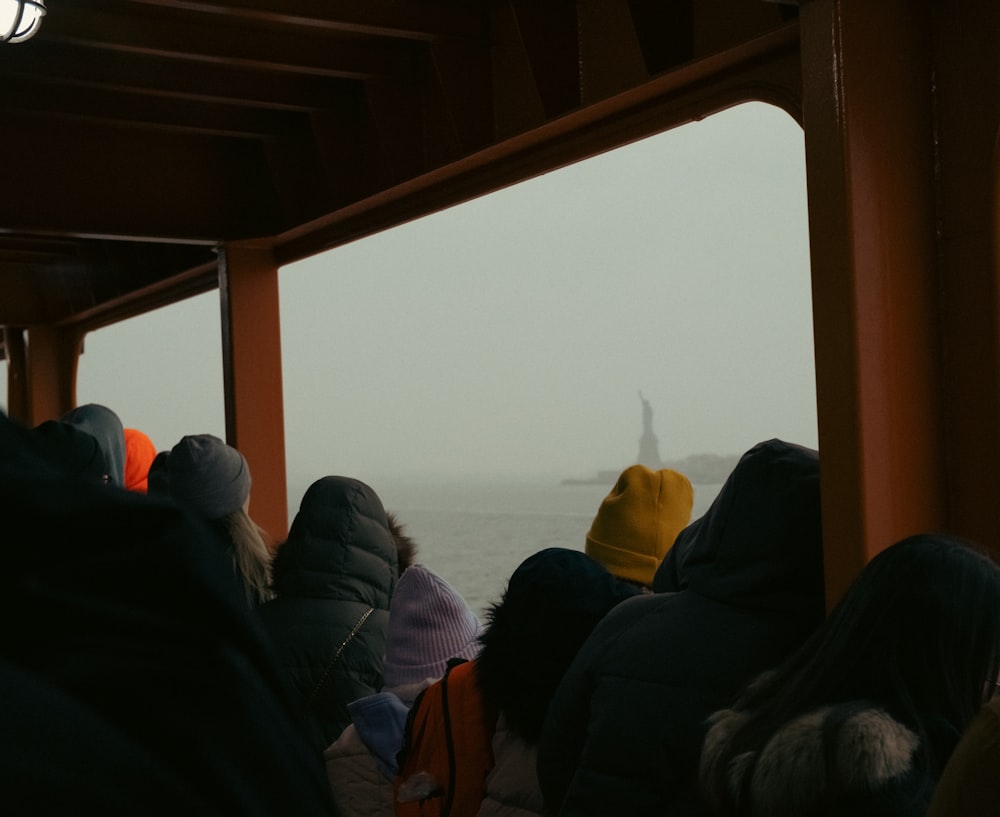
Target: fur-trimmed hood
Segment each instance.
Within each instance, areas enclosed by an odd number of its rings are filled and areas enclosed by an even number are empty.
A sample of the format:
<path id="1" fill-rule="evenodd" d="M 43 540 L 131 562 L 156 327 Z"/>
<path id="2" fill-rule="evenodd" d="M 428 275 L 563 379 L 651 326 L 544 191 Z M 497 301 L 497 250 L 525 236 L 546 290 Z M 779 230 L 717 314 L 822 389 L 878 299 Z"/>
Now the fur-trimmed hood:
<path id="1" fill-rule="evenodd" d="M 920 740 L 916 734 L 871 702 L 857 701 L 822 708 L 793 719 L 777 731 L 759 751 L 748 751 L 732 757 L 729 743 L 747 719 L 747 714 L 726 709 L 712 715 L 701 758 L 701 779 L 706 785 L 706 799 L 716 814 L 722 792 L 712 791 L 712 785 L 724 785 L 729 798 L 749 797 L 750 805 L 745 814 L 787 817 L 840 812 L 834 804 L 854 804 L 858 813 L 866 813 L 873 802 L 908 800 L 914 804 L 923 803 L 924 787 L 913 780 Z"/>
<path id="2" fill-rule="evenodd" d="M 512 732 L 530 744 L 537 743 L 550 700 L 581 645 L 604 615 L 619 603 L 638 594 L 638 587 L 613 576 L 603 565 L 581 552 L 563 548 L 547 548 L 527 558 L 512 575 L 502 599 L 487 611 L 487 626 L 480 639 L 483 646 L 476 665 L 479 684 L 488 700 L 505 715 Z"/>

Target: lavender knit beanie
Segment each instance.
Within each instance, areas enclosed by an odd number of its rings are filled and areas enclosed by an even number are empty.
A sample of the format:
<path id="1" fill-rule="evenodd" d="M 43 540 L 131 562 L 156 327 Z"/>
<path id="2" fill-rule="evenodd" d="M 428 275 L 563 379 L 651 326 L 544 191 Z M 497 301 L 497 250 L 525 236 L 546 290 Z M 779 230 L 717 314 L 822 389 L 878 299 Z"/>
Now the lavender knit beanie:
<path id="1" fill-rule="evenodd" d="M 456 590 L 445 580 L 421 564 L 414 564 L 405 570 L 400 577 L 391 599 L 382 687 L 389 689 L 443 676 L 448 660 L 453 657 L 472 659 L 478 655 L 481 623 Z"/>

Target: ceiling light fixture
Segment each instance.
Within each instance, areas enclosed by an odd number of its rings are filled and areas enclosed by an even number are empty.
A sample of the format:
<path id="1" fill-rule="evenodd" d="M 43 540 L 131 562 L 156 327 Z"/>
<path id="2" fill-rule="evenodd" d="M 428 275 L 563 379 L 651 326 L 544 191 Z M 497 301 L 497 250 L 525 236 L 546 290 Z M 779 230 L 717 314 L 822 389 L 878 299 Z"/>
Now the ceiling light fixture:
<path id="1" fill-rule="evenodd" d="M 46 13 L 45 0 L 0 0 L 0 43 L 8 42 L 15 43 L 27 40 L 36 34 L 41 25 L 42 18 Z"/>

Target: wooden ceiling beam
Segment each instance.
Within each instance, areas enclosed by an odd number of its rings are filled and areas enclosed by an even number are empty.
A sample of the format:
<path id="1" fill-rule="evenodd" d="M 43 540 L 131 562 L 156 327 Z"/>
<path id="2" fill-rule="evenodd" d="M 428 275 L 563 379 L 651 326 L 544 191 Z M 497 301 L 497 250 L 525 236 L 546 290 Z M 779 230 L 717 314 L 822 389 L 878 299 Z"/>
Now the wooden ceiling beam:
<path id="1" fill-rule="evenodd" d="M 463 152 L 468 153 L 492 143 L 497 137 L 494 107 L 491 53 L 487 50 L 448 43 L 431 46 L 433 81 L 427 91 L 429 99 L 433 92 L 438 92 L 444 109 L 439 129 L 456 141 L 455 152 L 451 154 L 439 154 L 435 163 L 444 163 Z M 430 148 L 439 137 L 428 130 L 427 135 Z M 448 141 L 442 140 L 444 147 Z"/>
<path id="2" fill-rule="evenodd" d="M 310 121 L 306 127 L 287 132 L 280 138 L 270 140 L 262 146 L 282 222 L 287 225 L 297 223 L 326 210 L 332 198 L 329 181 L 313 127 Z"/>
<path id="3" fill-rule="evenodd" d="M 671 3 L 663 3 L 658 0 L 628 0 L 638 42 L 642 52 L 647 71 L 651 76 L 694 58 L 694 0 L 676 0 Z"/>
<path id="4" fill-rule="evenodd" d="M 81 119 L 98 124 L 119 127 L 148 128 L 161 131 L 238 138 L 265 139 L 308 127 L 307 114 L 271 111 L 224 106 L 198 101 L 152 98 L 145 94 L 112 92 L 99 89 L 81 89 L 77 87 L 48 85 L 36 80 L 22 80 L 16 84 L 0 88 L 0 114 L 25 113 L 57 119 Z"/>
<path id="5" fill-rule="evenodd" d="M 13 263 L 50 263 L 63 262 L 77 258 L 80 254 L 77 242 L 64 239 L 33 236 L 22 236 L 0 232 L 0 264 Z"/>
<path id="6" fill-rule="evenodd" d="M 59 322 L 64 325 L 77 327 L 89 331 L 214 290 L 218 285 L 217 261 L 213 259 L 198 266 L 193 266 L 178 274 L 171 275 L 144 287 L 133 288 L 122 295 L 97 304 L 90 308 L 66 316 Z"/>
<path id="7" fill-rule="evenodd" d="M 99 240 L 87 242 L 83 245 L 84 258 L 90 271 L 89 278 L 90 299 L 95 303 L 103 303 L 123 297 L 132 289 L 141 289 L 192 267 L 214 262 L 216 256 L 213 248 L 193 245 L 148 243 L 144 242 Z"/>
<path id="8" fill-rule="evenodd" d="M 140 239 L 154 238 L 159 241 L 212 242 L 274 234 L 281 223 L 261 145 L 248 140 L 149 132 L 140 140 L 129 130 L 97 127 L 81 120 L 71 129 L 55 127 L 38 117 L 0 117 L 0 144 L 32 146 L 27 161 L 12 163 L 6 170 L 5 189 L 27 192 L 23 195 L 0 196 L 0 225 L 15 233 Z M 76 151 L 66 151 L 65 133 L 71 132 Z"/>
<path id="9" fill-rule="evenodd" d="M 148 55 L 105 52 L 73 45 L 55 44 L 41 41 L 38 48 L 5 50 L 0 65 L 0 95 L 9 87 L 26 78 L 69 87 L 90 87 L 147 94 L 151 96 L 204 101 L 215 104 L 244 106 L 277 110 L 310 112 L 323 109 L 345 88 L 353 88 L 357 83 L 353 81 L 252 71 L 225 65 L 213 65 L 210 72 L 194 62 L 179 62 Z M 53 73 L 53 65 L 72 66 L 72 71 Z"/>
<path id="10" fill-rule="evenodd" d="M 759 100 L 778 105 L 800 120 L 798 25 L 788 25 L 726 51 L 686 64 L 608 99 L 587 106 L 429 172 L 395 184 L 276 238 L 274 256 L 281 265 L 320 253 L 413 218 L 422 216 L 566 165 L 747 100 Z"/>
<path id="11" fill-rule="evenodd" d="M 378 168 L 379 176 L 375 181 L 377 188 L 387 187 L 419 175 L 428 169 L 424 137 L 424 115 L 427 107 L 413 94 L 405 92 L 396 84 L 369 83 L 367 90 L 367 100 L 374 128 L 374 135 L 379 157 Z"/>
<path id="12" fill-rule="evenodd" d="M 255 0 L 136 0 L 131 3 L 164 9 L 181 10 L 273 26 L 278 25 L 423 41 L 446 39 L 461 40 L 477 40 L 483 37 L 485 12 L 477 4 L 441 6 L 402 0 Z"/>
<path id="13" fill-rule="evenodd" d="M 384 41 L 376 43 L 355 37 L 327 37 L 286 34 L 279 38 L 263 29 L 215 26 L 198 26 L 152 16 L 144 18 L 87 10 L 68 5 L 46 18 L 46 39 L 50 42 L 75 44 L 117 53 L 135 53 L 209 65 L 223 64 L 251 69 L 306 75 L 358 79 L 381 78 L 405 81 L 412 71 L 413 44 Z"/>
<path id="14" fill-rule="evenodd" d="M 518 41 L 527 59 L 537 94 L 544 108 L 546 118 L 552 118 L 578 108 L 581 103 L 581 59 L 578 39 L 580 23 L 576 4 L 560 4 L 552 8 L 543 7 L 532 0 L 511 0 L 508 5 L 515 19 Z"/>
<path id="15" fill-rule="evenodd" d="M 209 247 L 92 240 L 78 243 L 76 257 L 44 263 L 4 263 L 0 269 L 0 283 L 9 297 L 0 305 L 0 324 L 22 326 L 35 324 L 72 325 L 88 330 L 210 290 L 217 284 L 215 252 Z"/>
<path id="16" fill-rule="evenodd" d="M 365 92 L 353 96 L 343 95 L 330 109 L 311 115 L 313 131 L 321 164 L 321 169 L 330 197 L 327 208 L 332 211 L 364 197 L 375 187 L 381 165 L 381 154 L 379 149 L 376 123 Z"/>

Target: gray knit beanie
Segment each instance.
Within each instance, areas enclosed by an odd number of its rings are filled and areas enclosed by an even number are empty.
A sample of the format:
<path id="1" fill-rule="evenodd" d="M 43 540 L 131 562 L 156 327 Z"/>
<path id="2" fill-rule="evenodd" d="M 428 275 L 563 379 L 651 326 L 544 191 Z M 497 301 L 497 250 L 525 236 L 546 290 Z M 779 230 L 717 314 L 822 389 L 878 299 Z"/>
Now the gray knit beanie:
<path id="1" fill-rule="evenodd" d="M 170 492 L 178 503 L 190 507 L 209 519 L 219 519 L 242 508 L 250 492 L 251 482 L 249 467 L 241 453 L 215 436 L 202 434 L 185 436 L 171 450 L 167 460 L 167 477 Z"/>
<path id="2" fill-rule="evenodd" d="M 448 660 L 454 656 L 473 660 L 478 655 L 481 624 L 459 593 L 446 581 L 423 565 L 415 564 L 406 569 L 400 577 L 391 600 L 382 688 L 390 689 L 432 678 L 437 679 L 443 676 Z"/>

